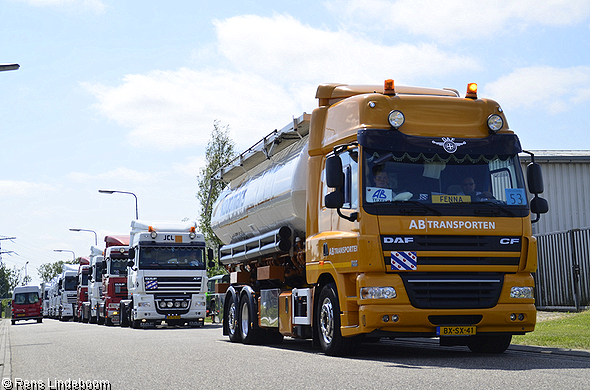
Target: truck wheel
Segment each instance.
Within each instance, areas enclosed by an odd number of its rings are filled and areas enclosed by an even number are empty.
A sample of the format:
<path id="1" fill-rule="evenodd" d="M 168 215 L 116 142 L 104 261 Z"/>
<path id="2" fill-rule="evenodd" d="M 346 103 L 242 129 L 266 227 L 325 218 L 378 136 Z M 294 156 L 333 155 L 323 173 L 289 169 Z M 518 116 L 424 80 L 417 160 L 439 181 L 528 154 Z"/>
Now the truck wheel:
<path id="1" fill-rule="evenodd" d="M 42 319 L 40 318 L 38 318 L 37 321 L 37 323 L 42 323 Z"/>
<path id="2" fill-rule="evenodd" d="M 504 352 L 510 345 L 512 337 L 512 335 L 477 335 L 472 337 L 472 338 L 468 343 L 468 347 L 472 352 L 477 353 L 499 354 Z"/>
<path id="3" fill-rule="evenodd" d="M 97 317 L 91 316 L 89 320 L 89 323 L 94 324 L 98 323 L 97 322 Z"/>
<path id="4" fill-rule="evenodd" d="M 318 331 L 319 339 L 319 343 L 323 352 L 327 355 L 334 356 L 342 356 L 354 352 L 353 349 L 359 345 L 360 338 L 344 338 L 341 333 L 340 328 L 340 308 L 335 285 L 331 283 L 323 287 L 320 293 L 317 311 L 314 322 Z"/>
<path id="5" fill-rule="evenodd" d="M 250 318 L 250 313 L 254 311 L 252 307 L 251 308 L 252 304 L 246 295 L 241 299 L 240 306 L 239 329 L 242 342 L 245 344 L 259 344 L 262 340 L 262 335 L 261 330 L 254 327 L 254 321 L 258 320 L 255 318 Z"/>
<path id="6" fill-rule="evenodd" d="M 17 320 L 11 320 L 12 325 L 15 325 L 16 321 Z"/>
<path id="7" fill-rule="evenodd" d="M 226 312 L 226 318 L 228 329 L 229 338 L 231 342 L 241 342 L 239 327 L 238 316 L 238 300 L 236 295 L 232 295 L 229 299 L 229 303 L 228 308 Z"/>

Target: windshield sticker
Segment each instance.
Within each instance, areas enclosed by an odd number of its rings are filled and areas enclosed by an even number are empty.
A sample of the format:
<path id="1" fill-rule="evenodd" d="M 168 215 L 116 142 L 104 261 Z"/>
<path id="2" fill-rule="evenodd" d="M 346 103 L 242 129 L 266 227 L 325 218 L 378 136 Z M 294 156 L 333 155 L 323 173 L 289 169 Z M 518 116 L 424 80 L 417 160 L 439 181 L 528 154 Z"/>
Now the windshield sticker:
<path id="1" fill-rule="evenodd" d="M 391 252 L 391 270 L 398 271 L 396 270 L 412 271 L 417 269 L 417 253 L 415 252 L 400 251 Z"/>
<path id="2" fill-rule="evenodd" d="M 394 197 L 392 189 L 385 188 L 371 187 L 366 187 L 366 198 L 367 202 L 371 203 L 382 202 L 389 202 L 393 201 L 393 197 Z"/>
<path id="3" fill-rule="evenodd" d="M 465 195 L 432 195 L 432 203 L 448 203 L 446 204 L 455 203 L 470 203 L 471 201 L 471 196 Z"/>
<path id="4" fill-rule="evenodd" d="M 426 220 L 411 220 L 409 225 L 409 229 L 427 230 L 428 229 L 464 229 L 487 230 L 495 230 L 495 221 L 466 221 L 456 220 L 452 221 Z"/>
<path id="5" fill-rule="evenodd" d="M 506 204 L 509 205 L 525 205 L 526 203 L 526 199 L 525 190 L 522 188 L 507 188 L 505 189 L 506 199 Z"/>
<path id="6" fill-rule="evenodd" d="M 439 146 L 442 146 L 445 151 L 451 154 L 455 153 L 456 152 L 458 147 L 461 146 L 465 145 L 466 143 L 465 141 L 458 143 L 455 142 L 455 138 L 443 137 L 442 138 L 442 142 L 438 142 L 433 140 L 432 143 Z"/>

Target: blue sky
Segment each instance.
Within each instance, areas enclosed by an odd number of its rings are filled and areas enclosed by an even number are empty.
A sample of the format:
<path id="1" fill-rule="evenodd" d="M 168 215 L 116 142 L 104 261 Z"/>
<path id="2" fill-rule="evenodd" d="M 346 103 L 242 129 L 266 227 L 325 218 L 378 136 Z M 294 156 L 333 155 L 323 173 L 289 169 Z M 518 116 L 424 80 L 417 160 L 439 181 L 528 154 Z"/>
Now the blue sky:
<path id="1" fill-rule="evenodd" d="M 87 256 L 94 241 L 93 233 L 68 231 L 70 227 L 95 230 L 101 247 L 106 234 L 127 234 L 135 212 L 134 198 L 125 194 L 99 195 L 98 188 L 135 192 L 138 197 L 140 220 L 163 220 L 198 219 L 197 175 L 204 162 L 204 149 L 216 119 L 228 126 L 239 150 L 243 150 L 274 129 L 283 127 L 293 118 L 316 108 L 315 91 L 319 83 L 382 84 L 384 79 L 393 78 L 397 84 L 455 88 L 463 94 L 469 81 L 479 83 L 479 96 L 497 99 L 505 110 L 510 127 L 518 133 L 525 150 L 590 150 L 590 3 L 586 0 L 517 1 L 431 0 L 236 1 L 212 2 L 183 1 L 43 0 L 0 0 L 0 63 L 18 63 L 22 68 L 0 74 L 0 237 L 18 237 L 12 241 L 0 241 L 3 251 L 17 252 L 1 256 L 9 267 L 24 269 L 39 284 L 37 269 L 42 263 L 71 259 L 71 253 L 55 253 L 54 249 L 73 250 L 77 256 Z"/>

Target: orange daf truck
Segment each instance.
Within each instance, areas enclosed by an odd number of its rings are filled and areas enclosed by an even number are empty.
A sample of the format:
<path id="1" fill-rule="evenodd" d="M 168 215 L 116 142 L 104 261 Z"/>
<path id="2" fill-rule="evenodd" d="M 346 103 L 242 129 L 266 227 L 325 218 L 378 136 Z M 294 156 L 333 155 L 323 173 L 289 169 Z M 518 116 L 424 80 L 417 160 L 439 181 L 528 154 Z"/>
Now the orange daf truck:
<path id="1" fill-rule="evenodd" d="M 466 345 L 474 352 L 501 353 L 509 347 L 513 335 L 533 331 L 536 323 L 532 275 L 537 265 L 537 246 L 530 227 L 549 206 L 538 194 L 544 192 L 540 166 L 532 162 L 524 176 L 518 154 L 523 151 L 517 135 L 510 129 L 501 106 L 493 100 L 478 98 L 476 84 L 469 84 L 465 97 L 455 90 L 397 86 L 391 79 L 380 85 L 324 84 L 317 88 L 318 107 L 264 138 L 217 172 L 215 178 L 228 184 L 213 206 L 211 222 L 213 230 L 223 243 L 218 260 L 230 273 L 230 285 L 224 295 L 223 331 L 231 341 L 247 343 L 279 342 L 285 336 L 310 339 L 328 355 L 351 354 L 364 338 L 439 337 L 441 345 Z"/>

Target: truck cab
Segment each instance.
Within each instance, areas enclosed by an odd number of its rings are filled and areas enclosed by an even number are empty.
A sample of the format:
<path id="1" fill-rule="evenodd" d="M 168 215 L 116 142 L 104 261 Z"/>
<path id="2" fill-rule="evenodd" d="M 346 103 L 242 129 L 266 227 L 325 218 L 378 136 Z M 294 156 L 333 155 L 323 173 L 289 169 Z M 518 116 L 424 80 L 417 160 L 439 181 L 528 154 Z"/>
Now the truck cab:
<path id="1" fill-rule="evenodd" d="M 74 317 L 74 308 L 77 302 L 77 293 L 78 271 L 72 268 L 65 268 L 61 276 L 61 281 L 59 289 L 59 308 L 58 317 L 60 321 L 67 321 Z M 63 266 L 67 267 L 68 265 Z"/>
<path id="2" fill-rule="evenodd" d="M 102 278 L 104 263 L 103 250 L 95 246 L 91 246 L 90 263 L 88 282 L 88 302 L 83 303 L 84 312 L 83 317 L 84 321 L 88 321 L 90 323 L 97 323 L 98 319 L 98 309 L 102 294 Z"/>
<path id="3" fill-rule="evenodd" d="M 106 246 L 102 271 L 102 296 L 98 311 L 98 323 L 108 325 L 119 325 L 120 319 L 120 303 L 121 299 L 126 299 L 128 295 L 127 284 L 127 264 L 129 257 L 129 236 L 105 236 Z"/>
<path id="4" fill-rule="evenodd" d="M 80 264 L 77 277 L 78 279 L 77 289 L 77 293 L 76 297 L 77 299 L 75 308 L 74 313 L 74 322 L 85 322 L 83 316 L 83 307 L 84 303 L 88 301 L 88 279 L 90 266 L 89 263 L 89 259 L 85 258 L 80 258 Z"/>
<path id="5" fill-rule="evenodd" d="M 206 313 L 206 292 L 207 280 L 205 256 L 205 243 L 204 236 L 196 232 L 196 223 L 189 223 L 132 221 L 131 225 L 129 257 L 127 279 L 128 299 L 121 302 L 121 326 L 130 325 L 135 328 L 158 325 L 164 322 L 170 326 L 182 325 L 203 326 Z"/>

